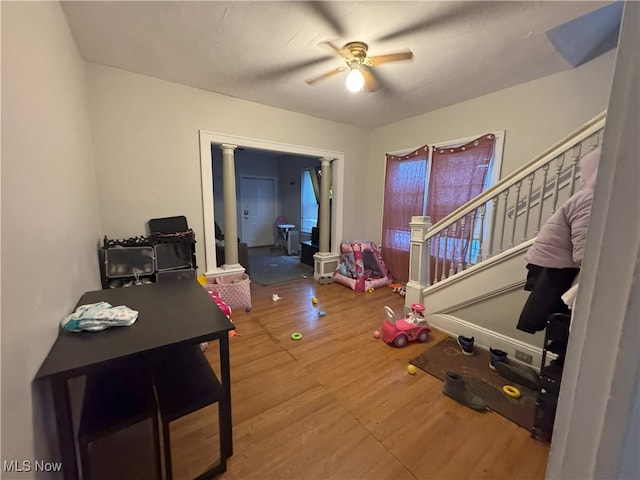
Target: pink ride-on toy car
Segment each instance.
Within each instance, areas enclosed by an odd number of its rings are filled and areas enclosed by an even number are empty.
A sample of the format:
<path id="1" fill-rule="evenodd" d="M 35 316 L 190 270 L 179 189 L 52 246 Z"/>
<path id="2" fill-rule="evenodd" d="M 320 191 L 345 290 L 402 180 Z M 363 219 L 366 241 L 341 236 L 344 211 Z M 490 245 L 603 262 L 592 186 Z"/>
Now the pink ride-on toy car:
<path id="1" fill-rule="evenodd" d="M 403 318 L 397 318 L 393 310 L 389 307 L 385 305 L 386 318 L 382 326 L 382 338 L 385 343 L 399 347 L 403 347 L 410 341 L 426 342 L 429 336 L 430 328 L 423 314 L 424 306 L 420 304 L 412 304 L 412 311 Z"/>

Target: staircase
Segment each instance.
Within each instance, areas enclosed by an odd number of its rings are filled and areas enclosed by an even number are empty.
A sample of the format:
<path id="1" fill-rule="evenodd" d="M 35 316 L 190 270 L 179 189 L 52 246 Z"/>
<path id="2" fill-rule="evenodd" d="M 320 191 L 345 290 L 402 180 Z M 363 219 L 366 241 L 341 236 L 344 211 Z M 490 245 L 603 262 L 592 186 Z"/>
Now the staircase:
<path id="1" fill-rule="evenodd" d="M 410 269 L 406 292 L 405 308 L 409 309 L 412 303 L 424 303 L 431 326 L 453 335 L 474 336 L 476 346 L 498 348 L 507 352 L 511 358 L 535 365 L 540 365 L 544 332 L 533 335 L 516 330 L 517 319 L 528 295 L 523 289 L 526 277 L 525 254 L 543 224 L 579 187 L 579 159 L 602 143 L 606 112 L 602 112 L 570 135 L 502 179 L 496 184 L 437 223 L 432 226 L 428 217 L 413 217 L 411 222 Z"/>

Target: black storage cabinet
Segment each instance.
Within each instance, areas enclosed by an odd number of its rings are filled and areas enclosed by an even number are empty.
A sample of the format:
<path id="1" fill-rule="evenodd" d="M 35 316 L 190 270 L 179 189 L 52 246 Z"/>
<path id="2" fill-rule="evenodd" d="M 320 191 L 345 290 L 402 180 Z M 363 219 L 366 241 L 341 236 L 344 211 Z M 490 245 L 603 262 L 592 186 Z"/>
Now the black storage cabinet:
<path id="1" fill-rule="evenodd" d="M 196 278 L 197 267 L 195 245 L 195 236 L 188 224 L 185 216 L 175 216 L 148 220 L 150 235 L 118 240 L 104 238 L 103 245 L 99 253 L 102 283 L 102 288 L 112 288 L 136 285 L 153 282 L 163 282 L 181 280 L 192 280 Z"/>

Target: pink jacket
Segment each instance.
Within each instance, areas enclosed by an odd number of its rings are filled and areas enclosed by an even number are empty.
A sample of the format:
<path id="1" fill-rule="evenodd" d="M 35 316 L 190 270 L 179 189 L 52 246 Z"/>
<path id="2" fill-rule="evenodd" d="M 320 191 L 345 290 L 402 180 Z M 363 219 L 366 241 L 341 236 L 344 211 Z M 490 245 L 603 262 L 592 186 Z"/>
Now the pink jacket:
<path id="1" fill-rule="evenodd" d="M 593 194 L 601 151 L 599 148 L 584 156 L 580 161 L 579 166 L 581 174 L 580 180 L 581 186 L 549 219 L 541 228 L 534 242 L 526 254 L 526 262 L 548 268 L 581 268 L 591 209 Z"/>

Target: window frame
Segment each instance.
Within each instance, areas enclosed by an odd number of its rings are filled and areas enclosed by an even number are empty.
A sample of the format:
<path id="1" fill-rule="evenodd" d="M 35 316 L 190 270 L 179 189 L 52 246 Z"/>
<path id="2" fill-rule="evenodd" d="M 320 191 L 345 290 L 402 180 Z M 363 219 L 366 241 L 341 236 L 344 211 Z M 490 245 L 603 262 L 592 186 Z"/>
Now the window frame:
<path id="1" fill-rule="evenodd" d="M 301 171 L 301 193 L 300 197 L 301 201 L 300 210 L 301 208 L 300 231 L 302 233 L 311 234 L 311 227 L 308 231 L 304 229 L 304 213 L 305 209 L 303 204 L 304 200 L 303 190 L 305 182 L 305 173 L 309 173 L 309 178 L 314 172 L 315 168 L 312 167 L 308 168 L 303 168 Z M 316 209 L 316 216 L 315 220 L 317 226 L 318 218 L 318 212 L 319 205 L 316 199 L 315 201 Z M 311 184 L 311 188 L 313 191 L 313 187 Z M 315 198 L 315 193 L 314 195 L 314 200 Z M 309 182 L 311 181 L 310 177 Z"/>
<path id="2" fill-rule="evenodd" d="M 458 139 L 432 143 L 422 144 L 429 146 L 429 151 L 427 157 L 427 161 L 422 216 L 426 215 L 427 203 L 429 188 L 429 181 L 431 174 L 432 159 L 434 149 L 459 147 L 484 135 L 493 134 L 495 138 L 494 151 L 493 157 L 489 164 L 489 174 L 487 177 L 483 191 L 485 191 L 499 181 L 501 176 L 503 154 L 504 150 L 505 130 L 500 130 L 496 131 L 490 131 L 479 134 Z M 492 204 L 488 202 L 483 221 L 483 231 L 487 231 L 490 227 L 493 214 L 492 208 Z M 421 146 L 414 147 L 388 152 L 389 155 L 402 156 L 421 148 Z M 472 246 L 479 244 L 479 231 L 475 229 L 471 244 Z M 485 238 L 482 247 L 483 251 L 488 251 L 488 248 L 490 239 Z M 383 168 L 386 173 L 387 160 L 385 155 Z M 383 180 L 383 191 L 387 180 L 385 173 Z"/>
<path id="3" fill-rule="evenodd" d="M 502 167 L 502 161 L 504 146 L 505 130 L 491 131 L 485 133 L 448 141 L 433 143 L 426 143 L 429 147 L 429 151 L 427 157 L 427 164 L 425 182 L 425 190 L 422 215 L 426 215 L 426 206 L 428 195 L 428 188 L 431 171 L 433 150 L 443 148 L 456 148 L 484 135 L 493 134 L 495 137 L 495 143 L 494 154 L 489 165 L 490 172 L 485 185 L 484 191 L 499 181 Z M 390 155 L 403 156 L 422 147 L 418 146 L 389 152 L 386 152 Z M 386 156 L 382 170 L 386 173 Z M 383 183 L 383 188 L 386 181 L 386 174 Z"/>

